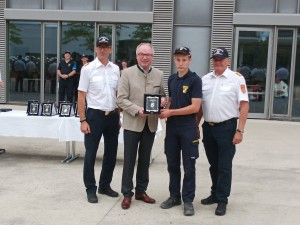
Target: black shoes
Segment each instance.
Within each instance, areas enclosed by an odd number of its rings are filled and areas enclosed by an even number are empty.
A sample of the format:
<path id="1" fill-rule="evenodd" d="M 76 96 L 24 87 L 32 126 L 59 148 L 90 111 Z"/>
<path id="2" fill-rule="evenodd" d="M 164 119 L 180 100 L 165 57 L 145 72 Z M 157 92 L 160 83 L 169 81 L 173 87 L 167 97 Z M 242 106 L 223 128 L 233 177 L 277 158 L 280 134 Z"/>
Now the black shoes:
<path id="1" fill-rule="evenodd" d="M 98 192 L 99 194 L 103 194 L 108 196 L 111 197 L 117 197 L 119 196 L 118 192 L 115 191 L 111 189 L 111 187 L 106 188 L 108 189 L 100 189 L 99 187 Z"/>
<path id="2" fill-rule="evenodd" d="M 96 193 L 87 193 L 87 199 L 89 203 L 97 203 L 98 201 L 98 199 Z"/>
<path id="3" fill-rule="evenodd" d="M 190 216 L 194 215 L 194 210 L 193 203 L 184 203 L 184 215 L 186 216 Z"/>
<path id="4" fill-rule="evenodd" d="M 211 195 L 210 196 L 206 198 L 201 200 L 201 204 L 206 205 L 210 205 L 216 203 L 218 203 L 217 198 L 216 200 L 215 196 Z"/>
<path id="5" fill-rule="evenodd" d="M 215 211 L 215 214 L 219 216 L 222 216 L 226 214 L 226 211 L 227 203 L 223 202 L 219 202 L 217 207 Z"/>
<path id="6" fill-rule="evenodd" d="M 172 206 L 181 205 L 181 199 L 177 198 L 175 198 L 169 197 L 167 200 L 162 203 L 161 203 L 160 207 L 164 209 L 168 209 L 174 207 Z"/>

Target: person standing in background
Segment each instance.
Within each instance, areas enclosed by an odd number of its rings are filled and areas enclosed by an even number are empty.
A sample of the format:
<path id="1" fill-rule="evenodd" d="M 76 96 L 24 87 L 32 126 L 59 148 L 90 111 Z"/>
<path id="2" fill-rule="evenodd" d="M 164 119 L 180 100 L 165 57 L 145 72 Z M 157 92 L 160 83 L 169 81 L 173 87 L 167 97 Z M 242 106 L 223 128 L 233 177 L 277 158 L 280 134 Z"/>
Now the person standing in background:
<path id="1" fill-rule="evenodd" d="M 76 75 L 74 77 L 74 90 L 75 102 L 77 102 L 78 96 L 78 90 L 77 90 L 78 88 L 80 76 L 82 67 L 86 65 L 87 63 L 88 65 L 88 56 L 84 54 L 82 54 L 81 59 L 81 63 L 79 63 L 79 66 L 78 64 Z"/>
<path id="2" fill-rule="evenodd" d="M 15 89 L 15 90 L 17 93 L 19 89 L 18 89 L 20 85 L 20 92 L 23 92 L 23 79 L 25 75 L 25 64 L 22 59 L 22 55 L 19 55 L 16 61 L 14 62 L 13 66 L 16 78 Z"/>
<path id="3" fill-rule="evenodd" d="M 211 191 L 211 196 L 201 200 L 201 204 L 205 205 L 218 204 L 214 214 L 221 216 L 225 214 L 231 189 L 232 177 L 232 163 L 236 150 L 236 145 L 241 143 L 243 139 L 244 130 L 249 109 L 249 103 L 246 83 L 244 78 L 239 72 L 234 72 L 228 68 L 229 62 L 229 56 L 228 51 L 224 48 L 218 48 L 213 50 L 211 58 L 214 69 L 213 71 L 202 77 L 203 89 L 203 97 L 202 106 L 197 119 L 198 123 L 204 116 L 204 123 L 202 124 L 203 132 L 203 142 L 207 158 L 210 165 L 209 169 L 212 182 Z"/>
<path id="4" fill-rule="evenodd" d="M 149 171 L 150 157 L 153 144 L 158 123 L 158 115 L 150 115 L 144 114 L 144 94 L 160 94 L 162 97 L 161 106 L 165 106 L 166 102 L 165 93 L 163 83 L 163 72 L 151 66 L 154 54 L 154 50 L 151 44 L 147 43 L 142 43 L 137 46 L 136 51 L 137 62 L 138 64 L 123 70 L 119 87 L 118 92 L 117 102 L 119 106 L 123 111 L 124 145 L 124 159 L 121 190 L 124 197 L 121 206 L 124 210 L 130 208 L 132 196 L 134 195 L 133 190 L 133 176 L 137 153 L 138 155 L 138 163 L 136 173 L 135 199 L 143 201 L 151 204 L 155 203 L 155 199 L 149 197 L 146 193 L 149 181 Z"/>
<path id="5" fill-rule="evenodd" d="M 96 155 L 102 135 L 104 136 L 104 152 L 102 164 L 102 170 L 100 175 L 98 193 L 106 195 L 110 197 L 118 197 L 119 194 L 110 187 L 117 156 L 120 115 L 116 103 L 116 97 L 120 76 L 119 67 L 109 61 L 109 56 L 112 52 L 111 42 L 109 38 L 102 36 L 97 39 L 96 44 L 96 49 L 97 57 L 91 62 L 82 66 L 78 89 L 78 111 L 80 116 L 81 132 L 84 133 L 84 143 L 86 151 L 84 161 L 83 177 L 87 195 L 88 202 L 93 203 L 98 203 L 98 198 L 96 194 L 97 189 L 94 170 Z M 87 102 L 87 110 L 85 108 Z"/>
<path id="6" fill-rule="evenodd" d="M 57 74 L 59 77 L 59 101 L 65 101 L 65 94 L 67 97 L 67 101 L 71 103 L 73 103 L 74 88 L 74 76 L 76 72 L 77 67 L 75 62 L 71 60 L 71 55 L 70 51 L 66 51 L 64 54 L 64 59 L 60 62 L 58 67 Z"/>

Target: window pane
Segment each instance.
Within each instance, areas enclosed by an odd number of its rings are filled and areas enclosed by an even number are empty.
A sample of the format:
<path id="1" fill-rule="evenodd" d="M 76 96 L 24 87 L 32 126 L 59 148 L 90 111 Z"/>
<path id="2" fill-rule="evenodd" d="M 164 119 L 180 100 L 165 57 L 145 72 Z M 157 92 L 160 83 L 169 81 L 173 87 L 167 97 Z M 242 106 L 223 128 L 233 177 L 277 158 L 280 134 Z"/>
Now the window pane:
<path id="1" fill-rule="evenodd" d="M 40 77 L 41 31 L 41 23 L 35 22 L 24 22 L 26 21 L 18 22 L 10 21 L 8 24 L 9 48 L 8 52 L 9 58 L 9 68 L 10 78 L 7 82 L 10 91 L 9 98 L 9 102 L 26 102 L 31 99 L 39 100 L 40 82 Z"/>
<path id="2" fill-rule="evenodd" d="M 153 1 L 151 0 L 142 0 L 144 1 L 138 0 L 118 0 L 117 3 L 117 10 L 120 11 L 152 11 L 153 5 Z"/>
<path id="3" fill-rule="evenodd" d="M 62 9 L 67 10 L 95 10 L 95 0 L 62 0 Z"/>
<path id="4" fill-rule="evenodd" d="M 282 1 L 278 1 L 278 12 L 281 13 L 296 13 L 297 11 L 297 1 L 299 0 L 280 0 Z"/>
<path id="5" fill-rule="evenodd" d="M 139 24 L 141 25 L 133 24 L 119 24 L 117 25 L 116 34 L 116 61 L 117 63 L 120 67 L 122 70 L 121 64 L 123 60 L 127 62 L 128 66 L 132 66 L 132 65 L 136 64 L 136 49 L 137 45 L 143 42 L 147 42 L 149 43 L 151 42 L 152 30 L 152 25 L 150 24 Z"/>
<path id="6" fill-rule="evenodd" d="M 275 11 L 276 0 L 250 0 L 252 1 L 246 0 L 236 0 L 236 12 L 241 13 L 274 13 Z"/>
<path id="7" fill-rule="evenodd" d="M 273 112 L 273 114 L 278 114 L 287 115 L 288 111 L 289 87 L 290 74 L 291 60 L 292 51 L 293 35 L 293 30 L 279 30 L 278 33 L 277 49 L 276 62 L 276 68 L 275 77 L 273 78 L 274 86 Z"/>
<path id="8" fill-rule="evenodd" d="M 44 9 L 60 9 L 60 0 L 44 0 Z"/>
<path id="9" fill-rule="evenodd" d="M 8 8 L 23 9 L 41 9 L 42 5 L 41 0 L 11 0 L 7 0 L 7 6 Z"/>
<path id="10" fill-rule="evenodd" d="M 298 30 L 297 41 L 297 48 L 296 59 L 295 68 L 294 87 L 293 95 L 292 112 L 292 117 L 300 117 L 300 63 L 296 63 L 300 61 L 300 30 Z"/>
<path id="11" fill-rule="evenodd" d="M 61 55 L 58 61 L 63 60 L 65 51 L 70 51 L 72 60 L 76 62 L 77 66 L 77 72 L 75 76 L 75 82 L 79 81 L 79 76 L 80 72 L 79 70 L 81 63 L 81 55 L 83 54 L 87 55 L 90 61 L 94 59 L 94 53 L 95 39 L 94 41 L 95 28 L 94 23 L 82 22 L 63 22 L 61 29 Z M 73 97 L 73 101 L 77 101 L 77 95 L 75 95 Z M 76 83 L 74 87 L 74 94 L 75 94 L 75 91 L 77 83 Z"/>
<path id="12" fill-rule="evenodd" d="M 268 58 L 269 32 L 261 31 L 239 31 L 238 53 L 237 60 L 238 66 L 237 71 L 241 73 L 245 78 L 249 95 L 249 100 L 251 101 L 249 113 L 264 113 L 265 94 L 266 78 Z"/>
<path id="13" fill-rule="evenodd" d="M 56 101 L 56 91 L 57 77 L 56 73 L 57 69 L 57 24 L 46 24 L 45 27 L 45 48 L 44 50 L 45 54 L 44 58 L 45 58 L 44 72 L 45 76 L 44 97 L 45 101 Z"/>
<path id="14" fill-rule="evenodd" d="M 182 27 L 176 26 L 174 30 L 173 50 L 181 46 L 185 46 L 190 48 L 192 53 L 192 60 L 190 68 L 193 72 L 196 72 L 199 76 L 203 76 L 209 72 L 209 68 L 210 42 L 211 29 L 209 28 Z M 175 64 L 172 61 L 172 72 L 173 74 L 176 70 Z M 204 60 L 198 60 L 202 58 Z"/>
<path id="15" fill-rule="evenodd" d="M 98 0 L 98 6 L 99 10 L 106 11 L 115 11 L 115 0 Z"/>
<path id="16" fill-rule="evenodd" d="M 206 25 L 211 25 L 212 9 L 212 2 L 214 1 L 208 0 L 179 0 L 175 1 L 174 9 L 175 13 L 174 14 L 174 18 L 175 24 L 189 24 Z"/>

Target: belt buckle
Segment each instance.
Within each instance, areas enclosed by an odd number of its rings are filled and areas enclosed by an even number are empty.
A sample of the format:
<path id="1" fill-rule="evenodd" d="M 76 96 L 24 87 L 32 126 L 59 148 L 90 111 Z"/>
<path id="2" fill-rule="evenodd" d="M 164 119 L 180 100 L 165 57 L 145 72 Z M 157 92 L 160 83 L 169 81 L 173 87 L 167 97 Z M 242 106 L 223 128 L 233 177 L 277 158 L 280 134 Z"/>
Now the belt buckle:
<path id="1" fill-rule="evenodd" d="M 208 123 L 210 126 L 214 126 L 216 124 L 212 122 L 208 122 Z"/>
<path id="2" fill-rule="evenodd" d="M 109 115 L 110 113 L 110 111 L 105 111 L 105 116 Z"/>

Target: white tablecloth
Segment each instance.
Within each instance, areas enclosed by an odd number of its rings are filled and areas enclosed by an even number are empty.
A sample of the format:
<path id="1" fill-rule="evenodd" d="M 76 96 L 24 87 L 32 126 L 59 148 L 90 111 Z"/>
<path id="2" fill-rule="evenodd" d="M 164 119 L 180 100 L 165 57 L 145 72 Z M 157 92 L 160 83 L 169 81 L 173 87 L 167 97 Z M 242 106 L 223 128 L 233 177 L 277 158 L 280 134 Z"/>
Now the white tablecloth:
<path id="1" fill-rule="evenodd" d="M 84 136 L 80 129 L 80 123 L 78 117 L 60 117 L 57 115 L 49 117 L 45 116 L 27 116 L 26 111 L 13 110 L 9 112 L 0 112 L 0 136 L 28 137 L 37 137 L 58 139 L 60 142 L 67 141 L 84 141 Z M 158 126 L 158 130 L 156 134 L 156 137 L 160 135 L 162 130 L 161 124 L 159 119 Z M 124 129 L 120 128 L 119 142 L 123 144 L 123 130 Z M 103 138 L 100 140 L 103 141 Z"/>

